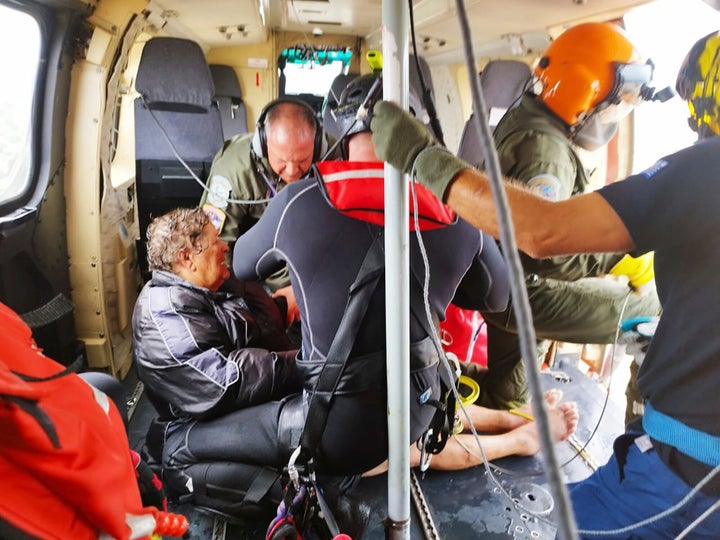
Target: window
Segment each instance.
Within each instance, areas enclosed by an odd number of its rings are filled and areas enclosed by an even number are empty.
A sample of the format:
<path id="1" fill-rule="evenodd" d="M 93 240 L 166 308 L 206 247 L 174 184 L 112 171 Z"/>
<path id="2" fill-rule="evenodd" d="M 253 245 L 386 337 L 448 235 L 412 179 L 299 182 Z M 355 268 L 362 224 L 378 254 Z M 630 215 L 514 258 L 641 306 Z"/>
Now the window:
<path id="1" fill-rule="evenodd" d="M 314 49 L 303 47 L 296 47 L 283 50 L 280 65 L 284 65 L 282 72 L 284 79 L 284 95 L 291 95 L 308 94 L 324 98 L 327 94 L 335 77 L 341 73 L 346 73 L 350 62 L 352 52 L 344 47 L 338 50 Z"/>
<path id="2" fill-rule="evenodd" d="M 655 66 L 652 86 L 658 89 L 670 86 L 674 89 L 676 77 L 682 61 L 694 42 L 720 27 L 720 13 L 700 0 L 660 0 L 636 8 L 627 13 L 624 18 L 625 27 L 630 37 L 643 56 L 652 60 Z M 697 135 L 688 127 L 687 120 L 689 115 L 686 103 L 677 96 L 664 103 L 654 102 L 643 103 L 634 110 L 635 129 L 634 154 L 632 172 L 637 173 L 652 165 L 657 159 L 688 146 L 697 140 Z"/>
<path id="3" fill-rule="evenodd" d="M 29 184 L 33 154 L 32 150 L 33 132 L 33 108 L 40 55 L 41 37 L 39 25 L 36 20 L 27 14 L 0 4 L 0 70 L 5 76 L 4 84 L 0 86 L 0 166 L 0 203 L 16 198 L 26 190 Z"/>

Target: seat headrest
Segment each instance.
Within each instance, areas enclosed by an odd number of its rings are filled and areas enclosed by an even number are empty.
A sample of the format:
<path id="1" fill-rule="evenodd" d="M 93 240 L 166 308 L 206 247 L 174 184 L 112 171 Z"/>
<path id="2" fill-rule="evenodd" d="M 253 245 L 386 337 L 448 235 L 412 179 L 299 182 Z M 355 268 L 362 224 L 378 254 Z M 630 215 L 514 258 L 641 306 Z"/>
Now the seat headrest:
<path id="1" fill-rule="evenodd" d="M 423 57 L 415 57 L 415 55 L 410 55 L 409 60 L 409 81 L 410 87 L 415 89 L 416 93 L 420 96 L 422 96 L 422 86 L 420 82 L 421 75 L 426 88 L 430 91 L 432 97 L 434 94 L 434 87 L 429 65 Z M 418 72 L 418 63 L 419 65 L 420 72 Z"/>
<path id="2" fill-rule="evenodd" d="M 212 64 L 209 66 L 215 89 L 215 96 L 228 97 L 238 99 L 242 99 L 242 91 L 235 71 L 233 67 L 226 65 Z"/>
<path id="3" fill-rule="evenodd" d="M 516 60 L 493 60 L 487 64 L 480 74 L 480 82 L 487 107 L 509 108 L 522 93 L 524 85 L 532 78 L 531 68 L 526 63 Z"/>
<path id="4" fill-rule="evenodd" d="M 149 107 L 170 108 L 181 106 L 190 106 L 206 110 L 211 107 L 214 94 L 214 86 L 209 68 L 202 50 L 198 44 L 190 40 L 178 38 L 161 37 L 150 39 L 144 46 L 138 68 L 135 84 L 135 88 L 144 98 Z"/>

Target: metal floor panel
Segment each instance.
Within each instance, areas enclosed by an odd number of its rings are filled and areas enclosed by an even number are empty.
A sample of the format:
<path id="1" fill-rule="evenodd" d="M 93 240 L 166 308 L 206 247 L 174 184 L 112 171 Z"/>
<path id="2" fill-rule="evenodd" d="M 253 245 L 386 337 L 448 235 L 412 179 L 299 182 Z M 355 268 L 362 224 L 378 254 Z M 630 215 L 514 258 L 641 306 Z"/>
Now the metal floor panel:
<path id="1" fill-rule="evenodd" d="M 440 537 L 447 540 L 498 539 L 520 539 L 543 540 L 555 538 L 557 528 L 553 521 L 554 502 L 544 474 L 541 455 L 531 457 L 510 457 L 494 462 L 508 472 L 494 472 L 495 477 L 514 501 L 510 500 L 492 481 L 484 466 L 456 472 L 429 471 L 424 475 L 418 475 L 420 485 Z M 563 358 L 559 355 L 554 370 L 561 370 L 570 377 L 568 382 L 560 382 L 547 373 L 540 374 L 544 389 L 557 388 L 563 389 L 563 401 L 576 401 L 580 412 L 580 421 L 574 437 L 582 447 L 595 432 L 586 448 L 587 462 L 567 441 L 556 445 L 556 455 L 562 467 L 561 477 L 567 483 L 580 481 L 590 475 L 594 469 L 588 462 L 604 464 L 612 452 L 614 438 L 623 430 L 624 411 L 613 402 L 606 399 L 607 393 L 596 383 L 585 376 L 575 367 L 573 358 Z M 385 538 L 381 519 L 387 514 L 386 475 L 362 481 L 355 495 L 370 501 L 373 511 L 370 525 L 365 536 L 365 540 L 380 540 Z M 415 511 L 410 535 L 413 540 L 425 538 Z M 519 503 L 524 508 L 518 508 L 513 502 Z"/>

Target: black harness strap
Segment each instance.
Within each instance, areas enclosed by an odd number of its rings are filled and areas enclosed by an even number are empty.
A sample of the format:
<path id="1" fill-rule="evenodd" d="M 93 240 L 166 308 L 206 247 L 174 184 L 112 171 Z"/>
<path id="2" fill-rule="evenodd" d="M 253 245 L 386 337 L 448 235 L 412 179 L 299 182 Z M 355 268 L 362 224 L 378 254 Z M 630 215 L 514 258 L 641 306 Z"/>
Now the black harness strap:
<path id="1" fill-rule="evenodd" d="M 380 243 L 382 232 L 373 241 L 350 289 L 348 300 L 343 316 L 328 353 L 311 398 L 301 439 L 301 446 L 306 458 L 315 454 L 325 428 L 332 398 L 343 373 L 360 326 L 367 311 L 371 297 L 384 271 L 384 255 Z"/>
<path id="2" fill-rule="evenodd" d="M 367 311 L 371 296 L 375 290 L 384 270 L 384 257 L 380 243 L 381 233 L 372 243 L 350 289 L 348 300 L 343 316 L 328 353 L 311 398 L 301 439 L 302 452 L 307 459 L 315 455 L 326 425 L 332 399 L 342 376 L 360 326 Z M 455 406 L 451 376 L 442 366 L 439 371 L 441 382 L 441 400 L 428 402 L 438 408 L 430 427 L 433 431 L 433 438 L 426 441 L 428 453 L 438 453 L 443 449 L 452 429 L 455 412 Z M 410 304 L 412 313 L 428 336 L 433 336 L 432 324 L 436 326 L 440 323 L 436 313 L 430 322 L 424 310 L 424 298 L 418 277 L 413 274 L 410 282 Z"/>
<path id="3" fill-rule="evenodd" d="M 243 500 L 244 502 L 259 503 L 269 492 L 273 484 L 281 477 L 278 471 L 266 467 L 259 470 L 247 491 Z"/>
<path id="4" fill-rule="evenodd" d="M 456 405 L 455 398 L 452 390 L 455 383 L 451 379 L 451 375 L 441 362 L 438 370 L 441 383 L 441 393 L 439 401 L 429 401 L 428 404 L 434 405 L 437 409 L 429 427 L 432 437 L 423 437 L 426 452 L 436 454 L 443 450 L 452 430 L 454 422 Z M 425 301 L 422 287 L 418 284 L 422 281 L 413 272 L 414 280 L 410 279 L 410 306 L 412 314 L 421 325 L 427 336 L 433 336 L 433 329 L 424 309 Z M 439 328 L 439 319 L 436 313 L 432 311 L 432 322 L 435 328 Z M 442 356 L 443 352 L 438 350 L 438 354 Z"/>

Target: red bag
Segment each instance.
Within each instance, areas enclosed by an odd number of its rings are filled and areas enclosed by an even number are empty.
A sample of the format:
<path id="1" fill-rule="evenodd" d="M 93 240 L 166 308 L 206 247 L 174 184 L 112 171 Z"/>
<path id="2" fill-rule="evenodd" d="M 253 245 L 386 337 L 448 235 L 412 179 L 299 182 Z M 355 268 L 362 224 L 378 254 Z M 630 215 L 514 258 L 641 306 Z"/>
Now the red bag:
<path id="1" fill-rule="evenodd" d="M 112 401 L 74 374 L 65 372 L 64 367 L 45 356 L 33 341 L 31 331 L 12 310 L 0 303 L 0 325 L 4 333 L 0 349 L 0 476 L 3 480 L 0 501 L 0 517 L 20 530 L 43 539 L 97 539 L 101 532 L 118 539 L 127 539 L 149 533 L 133 532 L 127 522 L 135 519 L 140 531 L 155 528 L 154 509 L 143 508 L 123 422 Z"/>
<path id="2" fill-rule="evenodd" d="M 318 182 L 324 195 L 330 204 L 347 216 L 379 225 L 384 226 L 384 162 L 376 162 L 324 161 L 316 164 Z M 420 184 L 414 185 L 418 201 L 418 215 L 420 230 L 429 230 L 442 227 L 455 222 L 456 214 L 445 205 L 430 191 Z M 413 194 L 410 190 L 409 223 L 410 231 L 415 229 Z"/>
<path id="3" fill-rule="evenodd" d="M 467 359 L 469 346 L 475 335 L 475 340 L 470 357 L 470 361 L 487 366 L 487 332 L 484 320 L 479 312 L 460 308 L 450 304 L 446 312 L 446 319 L 440 323 L 442 345 L 446 352 L 453 352 L 462 362 Z"/>

